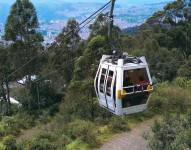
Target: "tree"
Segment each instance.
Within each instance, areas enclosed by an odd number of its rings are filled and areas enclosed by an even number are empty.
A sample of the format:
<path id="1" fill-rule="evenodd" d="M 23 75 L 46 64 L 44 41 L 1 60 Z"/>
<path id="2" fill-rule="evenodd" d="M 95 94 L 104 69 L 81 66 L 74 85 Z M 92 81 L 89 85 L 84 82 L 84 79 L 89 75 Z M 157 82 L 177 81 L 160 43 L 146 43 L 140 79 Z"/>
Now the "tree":
<path id="1" fill-rule="evenodd" d="M 103 117 L 103 118 L 109 116 L 109 115 L 99 109 L 99 108 L 95 94 L 93 85 L 94 77 L 96 73 L 99 63 L 99 61 L 103 54 L 111 54 L 111 50 L 108 45 L 108 42 L 106 36 L 107 35 L 106 30 L 107 32 L 106 24 L 102 23 L 102 19 L 98 17 L 98 18 L 96 22 L 93 24 L 91 33 L 86 44 L 87 44 L 86 48 L 83 53 L 76 61 L 74 65 L 74 69 L 72 81 L 71 81 L 67 91 L 66 93 L 65 100 L 62 106 L 61 107 L 61 111 L 62 111 L 65 118 L 67 118 L 68 114 L 70 114 L 70 118 L 74 117 L 93 120 L 99 115 Z M 99 28 L 94 27 L 99 25 Z M 100 23 L 98 20 L 101 19 Z"/>
<path id="2" fill-rule="evenodd" d="M 189 59 L 185 62 L 186 63 L 181 66 L 180 67 L 178 70 L 178 75 L 184 77 L 191 78 L 191 56 L 190 59 Z"/>
<path id="3" fill-rule="evenodd" d="M 11 49 L 10 56 L 12 59 L 12 63 L 14 67 L 15 70 L 32 59 L 33 57 L 38 55 L 42 50 L 42 46 L 41 42 L 43 41 L 43 38 L 41 34 L 37 32 L 37 29 L 39 25 L 38 20 L 36 13 L 35 7 L 33 5 L 29 0 L 16 0 L 16 2 L 12 5 L 10 13 L 8 17 L 7 22 L 5 26 L 5 33 L 4 38 L 7 40 L 15 42 L 11 45 Z M 40 66 L 37 59 L 32 60 L 27 66 L 17 72 L 17 76 L 20 77 L 27 76 L 27 84 L 29 88 L 31 84 L 31 75 L 33 75 L 39 70 Z"/>
<path id="4" fill-rule="evenodd" d="M 11 79 L 8 75 L 10 74 L 11 70 L 10 60 L 8 54 L 8 49 L 6 48 L 0 48 L 0 98 L 2 98 L 1 102 L 1 106 L 0 110 L 2 113 L 3 107 L 3 101 L 5 104 L 5 109 L 4 111 L 6 115 L 8 115 L 10 111 L 10 104 L 9 83 Z"/>
<path id="5" fill-rule="evenodd" d="M 110 37 L 108 39 L 108 30 L 109 22 L 107 16 L 108 18 L 107 14 L 101 14 L 97 17 L 96 21 L 92 24 L 91 24 L 89 28 L 91 32 L 89 36 L 88 41 L 89 41 L 96 36 L 100 35 L 101 36 L 105 37 L 107 39 L 106 44 L 112 44 L 112 47 L 111 47 L 108 45 L 110 49 L 113 47 L 114 47 L 119 49 L 120 47 L 121 42 L 120 39 L 120 35 L 121 31 L 119 27 L 114 25 L 111 32 L 112 32 L 112 36 L 113 35 L 111 40 L 113 41 L 109 41 Z"/>
<path id="6" fill-rule="evenodd" d="M 57 41 L 59 44 L 60 45 L 53 46 L 50 48 L 54 50 L 54 53 L 51 54 L 53 55 L 49 57 L 48 64 L 48 70 L 50 71 L 55 70 L 60 74 L 62 74 L 62 76 L 60 76 L 54 75 L 56 76 L 51 79 L 58 81 L 60 84 L 62 81 L 62 85 L 59 86 L 64 89 L 64 85 L 68 85 L 71 80 L 73 75 L 74 61 L 75 58 L 81 55 L 81 52 L 83 48 L 83 45 L 81 41 L 81 38 L 78 32 L 77 31 L 79 24 L 75 19 L 70 19 L 67 23 L 66 27 L 64 27 L 62 33 L 57 37 Z"/>

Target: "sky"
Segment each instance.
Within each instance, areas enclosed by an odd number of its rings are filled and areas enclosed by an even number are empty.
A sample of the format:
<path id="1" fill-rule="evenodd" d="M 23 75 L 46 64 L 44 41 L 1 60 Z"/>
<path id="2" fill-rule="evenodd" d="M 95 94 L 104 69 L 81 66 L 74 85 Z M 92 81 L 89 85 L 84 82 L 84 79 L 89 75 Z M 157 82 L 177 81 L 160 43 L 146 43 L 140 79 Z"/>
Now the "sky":
<path id="1" fill-rule="evenodd" d="M 168 2 L 171 0 L 116 0 L 116 3 L 119 4 L 128 5 L 147 4 L 161 2 Z M 63 2 L 70 2 L 74 3 L 81 2 L 96 2 L 105 3 L 109 1 L 110 0 L 71 0 L 73 1 L 69 0 L 32 0 L 33 2 L 38 3 L 49 3 L 58 2 L 56 3 Z M 2 4 L 3 3 L 7 3 L 11 4 L 16 0 L 0 0 Z"/>
<path id="2" fill-rule="evenodd" d="M 56 7 L 65 6 L 63 5 L 65 2 L 74 4 L 74 6 L 76 2 L 77 3 L 81 2 L 81 3 L 85 2 L 92 3 L 101 3 L 105 4 L 110 0 L 31 0 L 34 4 L 37 9 L 38 7 L 37 11 L 41 12 L 42 15 L 42 10 L 43 8 L 43 12 L 48 12 L 45 10 L 50 10 L 46 7 L 53 8 L 55 8 L 52 10 L 56 11 Z M 142 6 L 144 4 L 160 3 L 162 2 L 167 3 L 174 0 L 116 0 L 116 4 L 119 5 L 120 5 L 124 8 L 132 5 L 138 6 Z M 0 23 L 5 22 L 10 10 L 11 6 L 16 0 L 0 0 Z M 60 10 L 59 8 L 58 13 Z"/>

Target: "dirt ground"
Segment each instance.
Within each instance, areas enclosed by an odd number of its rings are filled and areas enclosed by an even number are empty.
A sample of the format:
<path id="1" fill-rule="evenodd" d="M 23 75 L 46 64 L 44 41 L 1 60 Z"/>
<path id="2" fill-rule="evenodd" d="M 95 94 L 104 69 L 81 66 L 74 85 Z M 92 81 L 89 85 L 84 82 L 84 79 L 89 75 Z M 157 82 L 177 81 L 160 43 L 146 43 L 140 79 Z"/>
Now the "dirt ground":
<path id="1" fill-rule="evenodd" d="M 129 132 L 125 133 L 123 133 L 117 136 L 103 145 L 99 150 L 149 150 L 148 146 L 148 142 L 144 137 L 150 133 L 151 131 L 151 125 L 153 124 L 153 120 L 149 120 L 149 121 L 144 122 L 138 125 Z"/>

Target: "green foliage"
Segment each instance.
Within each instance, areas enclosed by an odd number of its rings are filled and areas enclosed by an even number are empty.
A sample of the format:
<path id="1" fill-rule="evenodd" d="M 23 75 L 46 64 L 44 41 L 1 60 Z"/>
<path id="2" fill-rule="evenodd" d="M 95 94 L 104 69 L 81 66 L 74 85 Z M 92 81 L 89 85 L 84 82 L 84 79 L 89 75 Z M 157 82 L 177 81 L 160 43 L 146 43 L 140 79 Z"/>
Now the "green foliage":
<path id="1" fill-rule="evenodd" d="M 43 138 L 38 138 L 40 139 L 35 139 L 27 141 L 26 140 L 23 144 L 22 142 L 22 145 L 19 145 L 19 149 L 24 150 L 24 149 L 31 150 L 56 150 L 56 146 L 53 145 L 55 144 L 50 143 L 49 139 Z"/>
<path id="2" fill-rule="evenodd" d="M 29 90 L 24 88 L 22 88 L 17 91 L 17 95 L 16 95 L 22 105 L 23 109 L 25 109 L 29 111 L 32 110 L 34 101 L 33 102 L 33 98 Z"/>
<path id="3" fill-rule="evenodd" d="M 89 144 L 87 144 L 82 141 L 78 139 L 74 141 L 66 146 L 66 150 L 75 150 L 73 149 L 81 150 L 85 150 L 89 148 L 88 145 Z"/>
<path id="4" fill-rule="evenodd" d="M 191 80 L 187 79 L 189 78 L 182 77 L 178 77 L 171 83 L 174 84 L 176 86 L 178 86 L 185 89 L 191 88 Z"/>
<path id="5" fill-rule="evenodd" d="M 178 71 L 178 75 L 184 77 L 190 78 L 191 80 L 191 55 L 190 58 L 185 62 L 186 63 L 181 66 L 180 67 Z"/>
<path id="6" fill-rule="evenodd" d="M 117 132 L 121 131 L 124 132 L 130 130 L 130 129 L 127 122 L 124 117 L 113 117 L 110 122 L 110 126 L 108 127 L 110 127 L 112 131 Z"/>
<path id="7" fill-rule="evenodd" d="M 191 129 L 184 131 L 180 133 L 176 136 L 176 138 L 172 144 L 171 143 L 171 148 L 169 149 L 174 150 L 181 150 L 190 149 L 191 147 L 191 141 L 190 143 L 191 135 Z"/>
<path id="8" fill-rule="evenodd" d="M 86 121 L 77 120 L 73 122 L 72 122 L 67 125 L 66 129 L 65 129 L 68 135 L 73 139 L 79 139 L 86 143 L 91 147 L 97 147 L 99 145 L 99 141 L 96 138 L 96 127 L 92 122 Z"/>
<path id="9" fill-rule="evenodd" d="M 98 62 L 102 56 L 102 54 L 108 54 L 112 52 L 108 49 L 106 42 L 107 44 L 105 37 L 99 35 L 94 37 L 87 43 L 87 47 L 85 50 L 82 56 L 78 58 L 76 62 L 75 63 L 74 73 L 73 80 L 81 80 L 85 78 L 92 78 L 96 72 L 97 67 L 98 63 Z"/>
<path id="10" fill-rule="evenodd" d="M 190 149 L 191 147 L 190 139 L 191 135 L 190 117 L 191 113 L 188 113 L 186 116 L 182 117 L 179 116 L 181 115 L 175 115 L 166 116 L 166 118 L 161 122 L 156 122 L 153 127 L 152 130 L 154 134 L 153 135 L 150 140 L 150 148 L 154 150 L 179 150 Z"/>
<path id="11" fill-rule="evenodd" d="M 28 0 L 17 0 L 13 5 L 11 9 L 10 14 L 8 17 L 6 26 L 5 27 L 5 38 L 8 40 L 14 40 L 12 41 L 18 40 L 18 35 L 21 40 L 26 40 L 30 36 L 35 35 L 32 33 L 35 33 L 35 30 L 38 26 L 38 19 L 36 13 L 36 11 L 32 3 Z"/>
<path id="12" fill-rule="evenodd" d="M 9 96 L 5 96 L 8 95 L 9 95 L 9 87 L 10 77 L 9 79 L 8 75 L 12 70 L 12 69 L 9 59 L 9 54 L 8 56 L 9 50 L 6 48 L 0 48 L 0 98 L 2 102 L 1 103 L 0 114 L 6 114 L 6 115 L 10 114 L 10 107 Z"/>
<path id="13" fill-rule="evenodd" d="M 65 118 L 70 118 L 70 119 L 74 117 L 77 118 L 90 119 L 94 119 L 97 114 L 96 115 L 98 108 L 99 110 L 97 102 L 98 101 L 93 98 L 94 94 L 93 81 L 91 81 L 93 80 L 85 82 L 81 81 L 72 82 L 68 90 L 67 94 L 65 98 L 65 102 L 61 105 L 60 109 Z M 77 95 L 79 96 L 76 96 Z"/>
<path id="14" fill-rule="evenodd" d="M 3 149 L 8 150 L 17 150 L 16 141 L 14 138 L 15 137 L 9 136 L 7 136 L 3 138 L 3 140 L 2 144 L 3 144 L 5 148 Z"/>
<path id="15" fill-rule="evenodd" d="M 9 48 L 9 57 L 11 58 L 10 62 L 14 69 L 15 70 L 27 62 L 33 57 L 38 55 L 38 53 L 42 51 L 43 47 L 42 46 L 43 38 L 41 34 L 37 32 L 38 25 L 39 25 L 37 16 L 35 8 L 32 3 L 28 0 L 17 0 L 12 6 L 12 7 L 5 26 L 5 33 L 4 38 L 9 41 L 13 41 L 13 42 Z M 23 76 L 28 75 L 27 78 L 28 88 L 30 88 L 31 76 L 35 74 L 40 70 L 41 64 L 37 62 L 41 60 L 41 58 L 37 58 L 33 60 L 27 65 L 27 66 L 18 72 L 15 72 L 14 77 L 15 78 L 23 78 Z"/>
<path id="16" fill-rule="evenodd" d="M 26 114 L 18 113 L 18 114 L 12 117 L 3 117 L 0 123 L 0 137 L 6 136 L 10 134 L 13 135 L 18 135 L 22 129 L 27 129 L 33 126 L 34 125 L 34 121 L 32 117 L 33 116 L 30 116 Z"/>
<path id="17" fill-rule="evenodd" d="M 187 86 L 190 81 L 183 78 L 177 78 L 174 82 L 170 84 L 168 83 L 164 83 L 160 84 L 156 87 L 155 91 L 152 96 L 150 100 L 149 107 L 150 109 L 160 113 L 162 112 L 163 113 L 171 111 L 175 111 L 184 112 L 190 108 L 191 102 L 190 87 L 187 87 Z"/>
<path id="18" fill-rule="evenodd" d="M 54 87 L 60 89 L 61 92 L 68 86 L 70 81 L 72 80 L 74 67 L 74 61 L 77 57 L 81 55 L 83 48 L 83 42 L 81 42 L 81 38 L 78 32 L 72 30 L 75 29 L 79 26 L 79 23 L 74 19 L 70 19 L 67 23 L 66 28 L 65 26 L 61 34 L 59 34 L 57 38 L 57 42 L 59 43 L 59 46 L 52 45 L 54 46 L 50 47 L 50 49 L 55 53 L 51 53 L 51 55 L 49 55 L 47 66 L 48 69 L 46 70 L 51 71 L 55 70 L 59 73 L 50 78 L 53 81 L 58 83 L 62 83 L 57 85 L 60 85 Z M 44 72 L 47 73 L 47 71 Z"/>

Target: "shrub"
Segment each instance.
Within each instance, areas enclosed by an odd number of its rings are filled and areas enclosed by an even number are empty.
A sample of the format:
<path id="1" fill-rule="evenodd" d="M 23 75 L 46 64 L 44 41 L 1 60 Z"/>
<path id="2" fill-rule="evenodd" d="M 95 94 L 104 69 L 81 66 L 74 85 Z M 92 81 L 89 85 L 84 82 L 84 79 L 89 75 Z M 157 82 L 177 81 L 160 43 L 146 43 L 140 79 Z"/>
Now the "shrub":
<path id="1" fill-rule="evenodd" d="M 50 143 L 51 142 L 47 139 L 31 139 L 33 140 L 28 140 L 23 143 L 19 145 L 19 149 L 24 150 L 22 149 L 33 150 L 56 150 L 56 146 Z"/>
<path id="2" fill-rule="evenodd" d="M 40 133 L 37 137 L 30 139 L 28 139 L 24 141 L 19 144 L 19 149 L 24 150 L 22 149 L 33 150 L 56 150 L 57 148 L 56 144 L 52 143 L 56 140 L 56 136 L 55 138 L 54 134 L 51 134 L 43 132 L 44 133 Z"/>
<path id="3" fill-rule="evenodd" d="M 1 121 L 0 126 L 0 137 L 3 137 L 5 134 L 5 128 L 3 123 Z"/>
<path id="4" fill-rule="evenodd" d="M 165 83 L 159 84 L 155 91 L 151 97 L 149 104 L 149 109 L 156 112 L 168 112 L 173 111 L 186 112 L 187 108 L 188 110 L 191 104 L 191 99 L 190 88 L 188 88 L 184 82 L 184 80 L 176 80 L 178 81 L 174 81 L 174 83 Z M 183 88 L 184 87 L 186 88 Z"/>
<path id="5" fill-rule="evenodd" d="M 49 108 L 49 112 L 48 112 L 50 116 L 54 116 L 58 111 L 59 113 L 59 104 L 58 103 L 53 105 Z"/>
<path id="6" fill-rule="evenodd" d="M 123 117 L 113 117 L 111 120 L 109 127 L 110 127 L 112 131 L 116 132 L 120 131 L 124 131 L 122 132 L 126 131 L 130 130 L 130 129 L 127 123 Z"/>
<path id="7" fill-rule="evenodd" d="M 15 135 L 19 132 L 20 127 L 19 124 L 18 125 L 16 121 L 18 121 L 13 117 L 5 117 L 2 119 L 2 123 L 4 127 L 4 135 L 12 134 Z"/>
<path id="8" fill-rule="evenodd" d="M 97 147 L 99 144 L 99 142 L 96 137 L 96 127 L 93 123 L 88 121 L 77 120 L 73 122 L 68 124 L 67 128 L 66 129 L 67 134 L 73 139 L 77 139 L 78 138 L 85 142 L 86 143 L 90 145 L 90 147 Z"/>
<path id="9" fill-rule="evenodd" d="M 5 146 L 0 142 L 0 150 L 5 150 Z"/>
<path id="10" fill-rule="evenodd" d="M 172 85 L 178 86 L 182 88 L 190 88 L 191 86 L 191 80 L 187 79 L 189 78 L 181 77 L 177 77 L 172 83 L 174 84 Z"/>
<path id="11" fill-rule="evenodd" d="M 169 149 L 170 150 L 187 150 L 191 149 L 191 139 L 190 141 L 191 137 L 191 129 L 184 131 L 179 133 L 176 137 L 176 138 L 171 145 Z"/>
<path id="12" fill-rule="evenodd" d="M 152 128 L 153 134 L 150 138 L 149 145 L 152 150 L 180 150 L 191 149 L 191 141 L 190 143 L 191 135 L 191 127 L 190 123 L 191 113 L 189 113 L 185 116 L 176 115 L 172 115 L 166 116 L 163 120 L 159 122 L 155 122 L 154 126 Z"/>
<path id="13" fill-rule="evenodd" d="M 17 148 L 16 143 L 16 139 L 15 141 L 14 137 L 10 136 L 7 136 L 3 138 L 3 140 L 2 144 L 4 145 L 5 149 L 6 150 L 16 150 Z"/>

